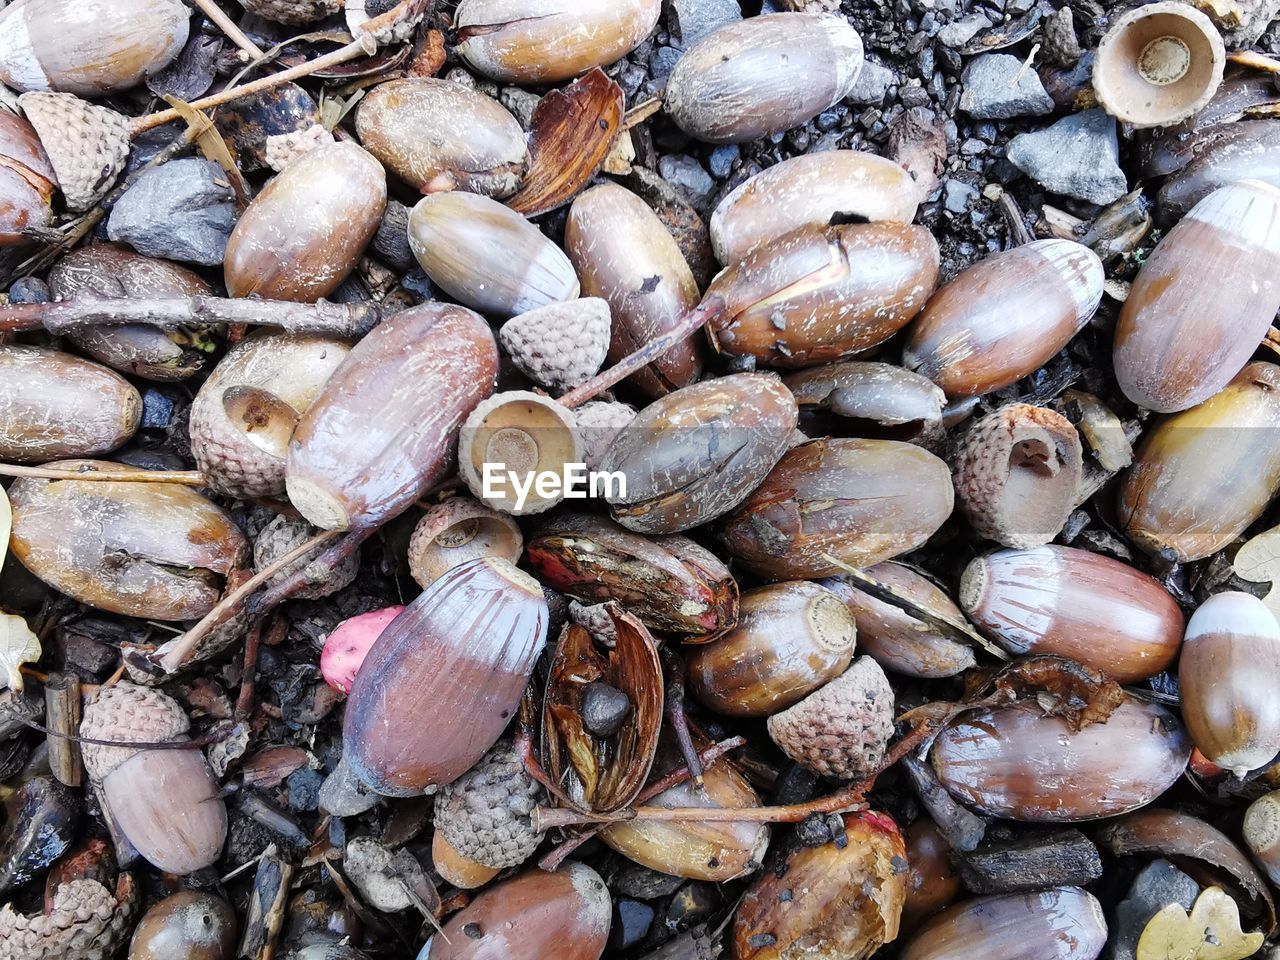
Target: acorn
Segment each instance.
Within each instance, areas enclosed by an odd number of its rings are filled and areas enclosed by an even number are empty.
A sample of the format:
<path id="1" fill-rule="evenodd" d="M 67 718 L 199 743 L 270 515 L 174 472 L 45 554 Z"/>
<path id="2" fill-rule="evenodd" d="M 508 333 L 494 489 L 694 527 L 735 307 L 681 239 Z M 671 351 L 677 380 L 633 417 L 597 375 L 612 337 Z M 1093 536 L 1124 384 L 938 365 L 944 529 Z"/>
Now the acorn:
<path id="1" fill-rule="evenodd" d="M 36 132 L 29 122 L 9 110 L 0 110 L 0 247 L 20 245 L 28 242 L 22 230 L 46 228 L 52 222 L 51 199 L 58 186 L 55 173 Z"/>
<path id="2" fill-rule="evenodd" d="M 227 814 L 214 779 L 201 751 L 193 749 L 152 749 L 108 746 L 86 743 L 80 745 L 85 767 L 118 829 L 145 859 L 166 873 L 185 874 L 212 865 L 220 854 L 227 830 Z M 86 699 L 79 731 L 84 738 L 122 742 L 170 742 L 185 739 L 191 722 L 177 702 L 159 690 L 124 682 L 99 688 Z"/>
<path id="3" fill-rule="evenodd" d="M 391 80 L 371 88 L 360 103 L 356 117 L 356 129 L 364 147 L 388 169 L 420 193 L 432 193 L 458 189 L 501 199 L 518 191 L 529 159 L 524 132 L 517 120 L 494 99 L 462 85 L 442 79 L 414 77 Z"/>
<path id="4" fill-rule="evenodd" d="M 1138 405 L 1161 412 L 1183 411 L 1217 394 L 1241 371 L 1266 333 L 1280 305 L 1280 188 L 1255 181 L 1244 181 L 1220 188 L 1195 205 L 1162 239 L 1143 264 L 1124 302 L 1116 328 L 1114 362 L 1117 380 L 1125 395 Z M 1233 279 L 1248 276 L 1251 282 L 1241 289 Z"/>
<path id="5" fill-rule="evenodd" d="M 269 582 L 278 583 L 299 572 L 307 573 L 306 585 L 295 590 L 290 596 L 300 599 L 317 599 L 329 596 L 353 583 L 359 570 L 360 556 L 358 552 L 354 552 L 333 568 L 325 566 L 313 570 L 310 565 L 323 550 L 322 546 L 316 548 L 283 567 Z M 261 572 L 315 536 L 318 531 L 307 522 L 280 515 L 271 520 L 256 538 L 253 551 L 255 572 Z"/>
<path id="6" fill-rule="evenodd" d="M 1006 405 L 975 423 L 961 439 L 953 469 L 957 497 L 974 530 L 981 536 L 1012 548 L 1025 548 L 1047 543 L 1058 535 L 1078 501 L 1083 475 L 1083 450 L 1077 430 L 1068 419 L 1049 409 L 1017 403 Z"/>
<path id="7" fill-rule="evenodd" d="M 506 322 L 499 331 L 499 342 L 517 367 L 542 386 L 560 395 L 579 386 L 600 370 L 609 348 L 612 321 L 608 302 L 595 297 L 587 297 L 562 303 L 551 304 L 520 315 Z"/>
<path id="8" fill-rule="evenodd" d="M 1007 387 L 1041 367 L 1081 331 L 1099 306 L 1103 290 L 1103 268 L 1097 254 L 1072 240 L 1038 240 L 986 258 L 962 272 L 938 290 L 914 324 L 903 352 L 904 367 L 929 377 L 952 398 L 982 395 Z"/>
<path id="9" fill-rule="evenodd" d="M 486 885 L 500 873 L 500 869 L 486 866 L 463 856 L 449 844 L 442 831 L 438 830 L 433 834 L 431 846 L 432 864 L 439 876 L 446 882 L 461 890 L 477 889 Z"/>
<path id="10" fill-rule="evenodd" d="M 664 106 L 670 117 L 689 135 L 709 143 L 742 143 L 800 126 L 849 95 L 863 66 L 863 44 L 858 34 L 842 16 L 804 13 L 763 15 L 727 24 L 702 39 L 683 54 L 668 79 Z"/>
<path id="11" fill-rule="evenodd" d="M 1122 528 L 1131 541 L 1144 551 L 1184 562 L 1207 557 L 1228 545 L 1259 517 L 1280 489 L 1280 440 L 1273 427 L 1280 419 L 1280 366 L 1256 361 L 1245 367 L 1226 388 L 1197 407 L 1165 419 L 1148 432 L 1134 462 L 1121 479 L 1117 510 Z"/>
<path id="12" fill-rule="evenodd" d="M 753 357 L 759 363 L 786 368 L 803 367 L 842 359 L 880 344 L 903 328 L 925 305 L 936 284 L 939 262 L 938 244 L 926 228 L 910 224 L 885 222 L 802 227 L 764 246 L 723 270 L 707 289 L 706 297 L 721 296 L 727 308 L 707 326 L 717 352 L 733 357 Z"/>
<path id="13" fill-rule="evenodd" d="M 1280 751 L 1280 706 L 1273 694 L 1280 682 L 1280 626 L 1267 606 L 1252 595 L 1240 592 L 1225 592 L 1208 598 L 1190 618 L 1179 663 L 1182 714 L 1195 745 L 1210 762 L 1241 777 L 1270 763 Z"/>
<path id="14" fill-rule="evenodd" d="M 667 331 L 699 302 L 698 287 L 679 245 L 651 208 L 633 192 L 608 182 L 589 189 L 574 199 L 565 226 L 564 248 L 581 280 L 584 294 L 607 300 L 613 317 L 607 362 L 611 365 Z M 702 371 L 702 349 L 697 338 L 687 338 L 627 381 L 651 399 L 697 381 Z"/>
<path id="15" fill-rule="evenodd" d="M 55 300 L 72 300 L 90 297 L 140 299 L 180 298 L 211 295 L 210 285 L 189 269 L 164 260 L 147 257 L 114 243 L 98 243 L 70 251 L 53 265 L 49 275 L 49 284 Z M 68 330 L 64 335 L 79 349 L 118 371 L 160 382 L 185 380 L 203 369 L 213 344 L 208 327 L 193 326 L 169 330 L 141 323 Z"/>
<path id="16" fill-rule="evenodd" d="M 823 426 L 830 425 L 860 438 L 901 440 L 929 447 L 940 441 L 945 433 L 943 414 L 946 398 L 942 390 L 925 377 L 889 363 L 859 361 L 846 361 L 806 369 L 787 375 L 783 380 L 795 397 L 800 409 L 802 427 L 811 420 Z M 822 429 L 815 432 L 828 433 L 833 431 Z"/>
<path id="17" fill-rule="evenodd" d="M 584 864 L 571 861 L 555 872 L 530 870 L 483 892 L 450 918 L 419 954 L 420 960 L 483 960 L 500 957 L 504 960 L 541 960 L 553 954 L 561 960 L 598 960 L 607 942 L 612 920 L 612 902 L 608 888 L 596 872 Z"/>
<path id="18" fill-rule="evenodd" d="M 846 578 L 837 576 L 821 583 L 843 602 L 855 621 L 860 649 L 887 670 L 910 677 L 935 678 L 954 676 L 975 666 L 976 660 L 972 647 L 956 640 L 899 608 L 862 592 Z M 930 612 L 955 623 L 964 623 L 964 615 L 947 594 L 926 577 L 911 568 L 895 562 L 878 563 L 866 571 L 869 576 L 905 595 Z"/>
<path id="19" fill-rule="evenodd" d="M 123 445 L 137 432 L 142 416 L 142 400 L 136 389 L 119 375 L 99 364 L 57 351 L 14 344 L 0 344 L 0 460 L 23 463 L 42 463 L 57 459 L 106 453 Z"/>
<path id="20" fill-rule="evenodd" d="M 416 582 L 424 589 L 451 569 L 470 560 L 493 556 L 516 564 L 523 551 L 523 540 L 519 526 L 507 515 L 492 509 L 470 497 L 456 496 L 427 510 L 414 528 L 408 550 L 410 572 Z"/>
<path id="21" fill-rule="evenodd" d="M 579 281 L 566 255 L 521 215 L 491 198 L 461 191 L 427 195 L 414 206 L 409 221 L 409 246 L 428 277 L 452 297 L 482 313 L 511 317 L 550 304 L 575 299 L 579 293 Z"/>
<path id="22" fill-rule="evenodd" d="M 455 567 L 428 587 L 377 639 L 356 676 L 344 717 L 344 758 L 357 777 L 383 795 L 410 796 L 451 782 L 468 770 L 495 744 L 516 710 L 536 660 L 545 643 L 549 613 L 540 584 L 501 558 L 487 557 Z"/>
<path id="23" fill-rule="evenodd" d="M 309 302 L 331 295 L 351 273 L 377 229 L 387 203 L 387 185 L 382 166 L 372 155 L 353 143 L 343 142 L 311 150 L 278 175 L 254 198 L 239 219 L 228 242 L 224 260 L 226 286 L 230 296 Z"/>
<path id="24" fill-rule="evenodd" d="M 906 895 L 901 918 L 901 930 L 910 935 L 927 919 L 957 899 L 963 890 L 963 885 L 950 859 L 951 848 L 932 819 L 924 814 L 905 831 L 906 858 L 909 866 L 906 882 Z"/>
<path id="25" fill-rule="evenodd" d="M 538 783 L 529 775 L 515 746 L 509 741 L 499 741 L 474 767 L 452 783 L 441 788 L 434 804 L 434 825 L 451 847 L 464 857 L 491 868 L 501 869 L 517 866 L 525 861 L 539 845 L 543 835 L 534 826 L 530 816 L 538 802 L 542 791 Z"/>
<path id="26" fill-rule="evenodd" d="M 190 12 L 180 0 L 16 0 L 0 12 L 0 76 L 4 84 L 21 91 L 53 90 L 88 97 L 102 97 L 131 88 L 164 68 L 179 55 L 188 38 Z"/>
<path id="27" fill-rule="evenodd" d="M 914 936 L 901 953 L 902 960 L 985 960 L 996 955 L 1003 960 L 1096 960 L 1106 942 L 1108 931 L 1101 904 L 1090 893 L 1075 887 L 1054 887 L 1040 891 L 1004 894 L 966 900 L 947 909 L 930 921 Z"/>
<path id="28" fill-rule="evenodd" d="M 799 414 L 793 397 L 776 377 L 763 374 L 736 374 L 687 386 L 650 404 L 616 436 L 600 464 L 601 472 L 622 474 L 626 481 L 624 489 L 615 489 L 606 496 L 615 519 L 625 527 L 645 534 L 677 533 L 705 523 L 734 509 L 765 477 L 786 451 Z"/>
<path id="29" fill-rule="evenodd" d="M 713 711 L 731 716 L 764 717 L 790 706 L 844 672 L 852 660 L 856 631 L 852 618 L 837 596 L 814 583 L 795 581 L 762 586 L 741 596 L 738 624 L 714 642 L 695 647 L 688 658 L 688 684 L 695 697 Z"/>
<path id="30" fill-rule="evenodd" d="M 1280 882 L 1280 791 L 1272 791 L 1255 800 L 1247 809 L 1242 827 L 1243 838 L 1255 860 L 1263 869 L 1273 884 Z"/>
<path id="31" fill-rule="evenodd" d="M 729 552 L 755 574 L 770 579 L 805 579 L 837 575 L 842 571 L 824 553 L 861 569 L 920 547 L 951 515 L 954 495 L 946 463 L 919 447 L 895 441 L 826 438 L 793 446 L 723 525 L 722 535 Z"/>
<path id="32" fill-rule="evenodd" d="M 332 374 L 352 350 L 348 342 L 330 337 L 259 330 L 234 345 L 200 388 L 190 409 L 189 428 L 193 458 L 213 489 L 225 494 L 245 498 L 278 496 L 284 492 L 288 445 L 301 416 L 309 409 Z"/>
<path id="33" fill-rule="evenodd" d="M 487 324 L 478 315 L 458 306 L 431 301 L 389 316 L 355 346 L 302 416 L 290 440 L 286 468 L 286 488 L 291 502 L 311 523 L 323 529 L 372 528 L 399 514 L 444 476 L 452 458 L 463 419 L 493 390 L 498 364 L 497 346 Z"/>
<path id="34" fill-rule="evenodd" d="M 54 960 L 110 960 L 118 955 L 140 906 L 139 892 L 131 874 L 119 874 L 113 889 L 93 878 L 78 878 L 59 884 L 45 902 L 46 909 L 29 916 L 17 912 L 11 902 L 0 908 L 0 951 L 16 960 Z"/>
<path id="35" fill-rule="evenodd" d="M 959 801 L 981 813 L 1009 819 L 1036 822 L 1077 822 L 1113 816 L 1143 807 L 1164 792 L 1184 773 L 1193 745 L 1175 716 L 1156 704 L 1144 703 L 1127 695 L 1105 721 L 1091 723 L 1076 731 L 1062 718 L 1046 714 L 1035 701 L 968 711 L 941 732 L 932 746 L 930 758 L 939 782 Z"/>
<path id="36" fill-rule="evenodd" d="M 803 226 L 827 226 L 837 217 L 861 221 L 887 221 L 908 224 L 914 220 L 920 197 L 916 183 L 901 165 L 871 153 L 852 150 L 829 150 L 797 156 L 765 169 L 732 190 L 718 204 L 709 221 L 711 242 L 717 259 L 724 265 L 735 264 L 757 248 Z"/>
<path id="37" fill-rule="evenodd" d="M 1198 203 L 1220 188 L 1242 180 L 1254 180 L 1280 187 L 1280 123 L 1272 119 L 1242 120 L 1209 128 L 1215 135 L 1202 142 L 1192 139 L 1197 148 L 1192 161 L 1165 179 L 1156 196 L 1156 208 L 1158 223 L 1173 225 Z"/>
<path id="38" fill-rule="evenodd" d="M 864 656 L 854 661 L 847 671 L 793 706 L 768 718 L 767 725 L 769 735 L 788 757 L 820 776 L 841 780 L 866 777 L 875 772 L 882 761 L 893 730 L 894 694 L 882 669 L 872 658 Z"/>
<path id="39" fill-rule="evenodd" d="M 315 22 L 337 13 L 343 7 L 343 0 L 238 0 L 248 13 L 279 23 L 295 26 Z"/>
<path id="40" fill-rule="evenodd" d="M 886 943 L 896 940 L 903 905 L 907 897 L 904 840 L 895 822 L 885 814 L 869 811 L 841 815 L 846 841 L 792 849 L 777 870 L 765 872 L 751 885 L 735 911 L 731 936 L 735 960 L 784 960 L 799 955 L 818 960 L 866 960 Z"/>
<path id="41" fill-rule="evenodd" d="M 171 895 L 157 903 L 145 914 L 135 930 L 129 947 L 128 960 L 232 960 L 236 951 L 238 926 L 235 910 L 225 900 L 212 894 L 199 891 L 183 891 Z"/>
<path id="42" fill-rule="evenodd" d="M 114 110 L 84 101 L 69 93 L 30 92 L 19 97 L 19 105 L 39 136 L 54 172 L 66 207 L 73 212 L 83 212 L 93 207 L 106 195 L 125 166 L 129 152 L 130 119 Z M 3 33 L 3 16 L 17 7 L 11 6 L 0 14 L 0 33 Z"/>
<path id="43" fill-rule="evenodd" d="M 458 32 L 458 53 L 471 67 L 491 79 L 521 85 L 554 83 L 575 77 L 595 67 L 609 66 L 633 50 L 654 30 L 661 10 L 661 0 L 460 0 L 452 23 Z"/>
<path id="44" fill-rule="evenodd" d="M 576 428 L 583 446 L 583 460 L 589 470 L 594 471 L 598 469 L 606 451 L 616 437 L 637 415 L 636 409 L 628 404 L 614 401 L 591 401 L 573 410 Z"/>
<path id="45" fill-rule="evenodd" d="M 1182 645 L 1184 618 L 1179 605 L 1155 579 L 1122 562 L 1089 551 L 1050 544 L 1026 550 L 1004 550 L 974 559 L 965 569 L 959 588 L 960 605 L 981 631 L 1014 655 L 1047 654 L 1068 658 L 1107 675 L 1121 684 L 1146 679 L 1170 667 Z"/>

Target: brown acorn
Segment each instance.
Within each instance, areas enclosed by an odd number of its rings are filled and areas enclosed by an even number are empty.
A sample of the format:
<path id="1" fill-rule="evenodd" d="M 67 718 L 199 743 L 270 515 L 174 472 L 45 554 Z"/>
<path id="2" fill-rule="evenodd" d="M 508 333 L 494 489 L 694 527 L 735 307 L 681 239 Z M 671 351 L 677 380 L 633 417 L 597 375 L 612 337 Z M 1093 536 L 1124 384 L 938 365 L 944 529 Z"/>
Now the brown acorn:
<path id="1" fill-rule="evenodd" d="M 878 362 L 847 361 L 809 368 L 787 375 L 784 380 L 800 407 L 802 429 L 812 420 L 815 424 L 815 432 L 851 434 L 862 439 L 885 439 L 906 441 L 928 447 L 938 442 L 944 434 L 943 415 L 946 399 L 943 391 L 925 377 L 891 364 Z"/>
<path id="2" fill-rule="evenodd" d="M 523 539 L 518 525 L 507 515 L 494 510 L 468 496 L 456 496 L 427 510 L 414 528 L 408 550 L 408 560 L 411 574 L 417 583 L 424 589 L 454 567 L 474 559 L 491 556 L 517 563 L 523 551 Z"/>
<path id="3" fill-rule="evenodd" d="M 906 896 L 901 919 L 901 929 L 909 936 L 928 918 L 957 899 L 964 888 L 950 859 L 951 848 L 932 819 L 925 815 L 910 825 L 905 834 L 906 856 L 909 866 L 906 884 Z"/>
<path id="4" fill-rule="evenodd" d="M 432 854 L 432 865 L 443 880 L 461 890 L 477 889 L 486 885 L 502 871 L 498 868 L 489 867 L 463 856 L 450 844 L 441 830 L 437 829 L 432 838 L 431 850 Z"/>
<path id="5" fill-rule="evenodd" d="M 84 101 L 69 93 L 30 92 L 19 97 L 19 105 L 38 134 L 54 171 L 67 208 L 75 213 L 90 209 L 105 196 L 124 167 L 129 153 L 130 119 L 116 111 Z M 16 8 L 12 5 L 0 14 L 0 32 L 4 14 Z"/>
<path id="6" fill-rule="evenodd" d="M 1189 141 L 1196 149 L 1190 163 L 1166 178 L 1156 196 L 1157 221 L 1167 225 L 1175 224 L 1196 205 L 1218 189 L 1243 180 L 1256 180 L 1276 185 L 1280 180 L 1277 164 L 1280 159 L 1280 124 L 1272 119 L 1238 121 L 1209 128 L 1214 135 L 1203 139 L 1191 137 Z"/>
<path id="7" fill-rule="evenodd" d="M 355 678 L 344 717 L 344 758 L 359 779 L 386 796 L 410 796 L 452 781 L 472 767 L 496 743 L 515 711 L 546 637 L 549 612 L 540 584 L 503 559 L 489 557 L 456 567 L 434 582 L 378 637 Z"/>
<path id="8" fill-rule="evenodd" d="M 45 228 L 51 221 L 51 199 L 58 186 L 53 169 L 36 132 L 29 122 L 7 110 L 0 110 L 0 247 L 19 245 L 28 242 L 22 231 L 29 228 Z"/>
<path id="9" fill-rule="evenodd" d="M 1089 893 L 1076 887 L 1054 887 L 1042 891 L 994 895 L 963 901 L 938 914 L 913 937 L 901 954 L 903 960 L 984 960 L 996 956 L 1004 960 L 1096 960 L 1107 940 L 1107 927 L 1101 904 Z"/>
<path id="10" fill-rule="evenodd" d="M 233 960 L 237 941 L 238 924 L 235 911 L 226 901 L 212 894 L 198 891 L 183 891 L 167 897 L 148 910 L 134 932 L 129 949 L 128 960 Z"/>

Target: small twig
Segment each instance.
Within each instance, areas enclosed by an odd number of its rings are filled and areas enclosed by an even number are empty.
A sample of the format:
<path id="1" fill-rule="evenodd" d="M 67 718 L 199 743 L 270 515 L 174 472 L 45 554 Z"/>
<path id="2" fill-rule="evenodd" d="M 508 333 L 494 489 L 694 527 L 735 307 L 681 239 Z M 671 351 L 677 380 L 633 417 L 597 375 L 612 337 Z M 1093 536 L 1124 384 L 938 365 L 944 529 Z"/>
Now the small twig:
<path id="1" fill-rule="evenodd" d="M 59 734 L 48 741 L 48 755 L 50 770 L 58 781 L 69 787 L 80 787 L 82 780 L 81 755 L 77 744 L 68 738 L 78 732 L 81 718 L 82 695 L 80 681 L 73 674 L 59 673 L 50 676 L 44 686 L 47 725 Z"/>
<path id="2" fill-rule="evenodd" d="M 131 471 L 124 470 L 112 471 L 75 470 L 44 467 L 32 467 L 0 463 L 0 476 L 37 479 L 112 482 L 170 483 L 191 486 L 208 486 L 208 480 L 201 471 L 155 471 L 142 469 Z"/>
<path id="3" fill-rule="evenodd" d="M 626 132 L 655 115 L 661 110 L 663 102 L 662 97 L 655 97 L 638 104 L 627 111 L 622 120 L 619 133 Z"/>
<path id="4" fill-rule="evenodd" d="M 692 773 L 694 784 L 700 789 L 703 785 L 703 772 L 690 730 L 685 707 L 685 690 L 686 668 L 684 659 L 664 645 L 660 650 L 668 672 L 665 694 L 665 710 L 667 722 L 674 733 L 686 766 Z"/>
<path id="5" fill-rule="evenodd" d="M 1017 202 L 1007 190 L 1001 193 L 999 202 L 1001 213 L 1005 220 L 1010 233 L 1017 245 L 1029 244 L 1034 239 L 1028 230 L 1023 219 L 1023 214 Z"/>
<path id="6" fill-rule="evenodd" d="M 18 722 L 47 736 L 64 740 L 80 745 L 92 745 L 113 747 L 132 748 L 145 751 L 200 749 L 226 739 L 235 728 L 231 727 L 206 734 L 193 739 L 158 742 L 154 741 L 118 741 L 83 737 L 53 730 L 32 720 L 15 717 Z"/>
<path id="7" fill-rule="evenodd" d="M 1021 81 L 1023 77 L 1030 68 L 1042 45 L 1037 41 L 1033 46 L 1017 72 L 1006 84 L 1010 87 L 1016 87 Z"/>
<path id="8" fill-rule="evenodd" d="M 259 59 L 264 56 L 263 52 L 225 13 L 218 5 L 216 0 L 194 0 L 195 3 L 208 18 L 238 47 L 254 59 Z"/>

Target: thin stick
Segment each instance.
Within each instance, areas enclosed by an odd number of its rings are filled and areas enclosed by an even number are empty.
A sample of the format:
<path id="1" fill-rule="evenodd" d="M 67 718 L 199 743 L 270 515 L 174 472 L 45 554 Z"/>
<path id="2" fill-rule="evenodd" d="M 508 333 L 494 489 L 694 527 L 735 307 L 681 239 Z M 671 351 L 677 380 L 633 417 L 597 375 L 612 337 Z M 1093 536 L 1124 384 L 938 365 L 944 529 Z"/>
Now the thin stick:
<path id="1" fill-rule="evenodd" d="M 56 480 L 73 480 L 77 481 L 167 483 L 191 486 L 208 486 L 208 480 L 201 471 L 166 471 L 141 469 L 134 471 L 82 471 L 44 467 L 31 467 L 0 463 L 0 476 Z"/>
<path id="2" fill-rule="evenodd" d="M 218 5 L 215 0 L 193 0 L 196 4 L 219 29 L 242 50 L 254 59 L 261 59 L 264 55 L 263 51 L 248 37 L 240 29 L 225 13 Z"/>
<path id="3" fill-rule="evenodd" d="M 58 781 L 69 787 L 80 787 L 82 780 L 80 746 L 66 737 L 78 733 L 81 717 L 81 686 L 78 678 L 71 674 L 59 673 L 50 676 L 44 686 L 47 724 L 51 730 L 57 731 L 57 735 L 48 740 L 48 758 L 51 771 Z"/>
<path id="4" fill-rule="evenodd" d="M 690 730 L 685 705 L 686 668 L 684 658 L 669 650 L 665 645 L 661 648 L 662 658 L 667 665 L 668 674 L 665 696 L 665 711 L 667 722 L 674 733 L 683 759 L 687 768 L 692 772 L 694 784 L 701 789 L 703 785 L 703 772 Z"/>

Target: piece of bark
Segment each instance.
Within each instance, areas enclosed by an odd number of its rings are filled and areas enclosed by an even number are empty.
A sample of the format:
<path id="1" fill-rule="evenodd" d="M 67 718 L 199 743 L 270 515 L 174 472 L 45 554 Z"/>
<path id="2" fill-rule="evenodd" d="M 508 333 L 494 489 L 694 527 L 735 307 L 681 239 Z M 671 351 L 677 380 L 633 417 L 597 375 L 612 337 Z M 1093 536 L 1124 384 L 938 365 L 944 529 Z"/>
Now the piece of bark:
<path id="1" fill-rule="evenodd" d="M 929 766 L 914 757 L 903 757 L 901 764 L 920 800 L 953 850 L 966 853 L 975 850 L 984 837 L 986 826 L 985 821 L 957 803 L 938 782 Z"/>
<path id="2" fill-rule="evenodd" d="M 75 676 L 63 673 L 56 673 L 51 675 L 45 685 L 46 725 L 50 733 L 48 740 L 48 758 L 51 772 L 58 781 L 70 787 L 79 787 L 82 782 L 82 766 L 79 745 L 72 737 L 78 734 L 81 717 L 81 684 Z"/>
<path id="3" fill-rule="evenodd" d="M 249 903 L 246 923 L 237 956 L 249 960 L 273 960 L 282 926 L 295 866 L 278 855 L 277 847 L 273 843 L 264 852 L 259 862 Z"/>
<path id="4" fill-rule="evenodd" d="M 961 878 L 970 891 L 978 895 L 1010 892 L 1053 886 L 1084 886 L 1102 875 L 1102 862 L 1096 846 L 1079 830 L 1067 829 L 1047 834 L 1004 841 L 989 841 L 973 851 L 956 858 Z"/>

